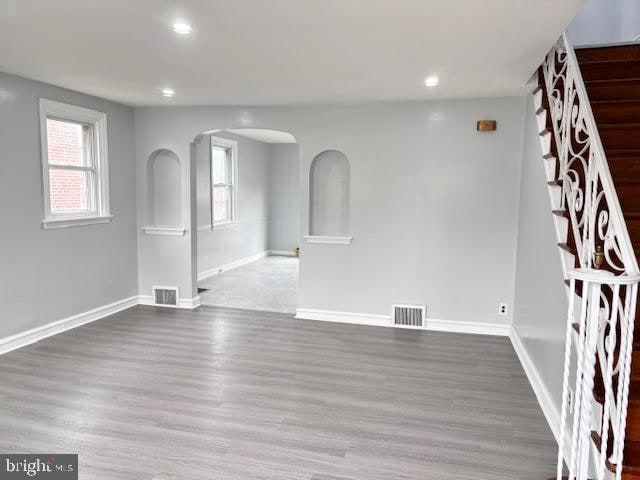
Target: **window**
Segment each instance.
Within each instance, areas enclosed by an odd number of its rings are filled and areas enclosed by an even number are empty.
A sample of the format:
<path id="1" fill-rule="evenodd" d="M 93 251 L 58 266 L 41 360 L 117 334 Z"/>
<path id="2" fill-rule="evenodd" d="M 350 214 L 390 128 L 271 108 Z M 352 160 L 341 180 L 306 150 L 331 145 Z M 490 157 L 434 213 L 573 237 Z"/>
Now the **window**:
<path id="1" fill-rule="evenodd" d="M 236 171 L 235 173 L 237 142 L 212 137 L 211 150 L 212 199 L 212 220 L 214 226 L 232 222 L 235 220 L 236 200 Z"/>
<path id="2" fill-rule="evenodd" d="M 43 224 L 46 229 L 107 222 L 111 219 L 109 211 L 108 182 L 106 115 L 101 112 L 48 100 L 40 99 L 40 108 L 43 182 L 44 217 Z"/>

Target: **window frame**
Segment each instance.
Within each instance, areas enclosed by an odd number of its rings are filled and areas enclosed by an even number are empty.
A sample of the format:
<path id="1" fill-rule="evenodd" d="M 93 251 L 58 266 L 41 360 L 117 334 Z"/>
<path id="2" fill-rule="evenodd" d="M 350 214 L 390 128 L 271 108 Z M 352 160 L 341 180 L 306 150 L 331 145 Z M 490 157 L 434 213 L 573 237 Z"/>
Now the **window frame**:
<path id="1" fill-rule="evenodd" d="M 210 215 L 212 228 L 218 228 L 231 225 L 237 222 L 238 177 L 237 170 L 238 146 L 238 142 L 234 140 L 219 137 L 211 136 L 209 148 L 210 166 Z M 213 149 L 217 147 L 230 151 L 230 157 L 229 161 L 230 169 L 229 176 L 230 178 L 229 183 L 219 184 L 214 184 L 213 159 Z M 230 218 L 216 221 L 214 214 L 214 206 L 213 204 L 214 194 L 215 187 L 230 189 Z"/>
<path id="2" fill-rule="evenodd" d="M 110 212 L 109 191 L 109 181 L 107 135 L 107 117 L 106 113 L 78 106 L 41 98 L 39 101 L 43 198 L 43 217 L 42 224 L 44 229 L 53 229 L 110 222 L 113 217 Z M 91 165 L 85 166 L 57 165 L 49 163 L 48 154 L 47 119 L 61 120 L 92 127 Z M 90 193 L 88 203 L 94 207 L 92 211 L 88 211 L 56 213 L 51 212 L 50 181 L 49 173 L 51 168 L 65 170 L 91 172 L 93 179 L 88 186 Z"/>

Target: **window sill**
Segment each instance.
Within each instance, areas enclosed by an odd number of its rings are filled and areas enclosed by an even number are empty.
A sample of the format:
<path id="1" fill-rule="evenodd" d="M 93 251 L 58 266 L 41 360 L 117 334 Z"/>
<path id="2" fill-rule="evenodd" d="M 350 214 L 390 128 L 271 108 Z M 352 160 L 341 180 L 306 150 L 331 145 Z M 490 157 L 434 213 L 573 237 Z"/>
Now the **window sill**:
<path id="1" fill-rule="evenodd" d="M 145 234 L 150 235 L 156 235 L 179 236 L 184 236 L 186 232 L 186 229 L 177 227 L 153 226 L 145 226 L 141 228 Z"/>
<path id="2" fill-rule="evenodd" d="M 303 237 L 307 243 L 324 244 L 346 245 L 350 245 L 352 241 L 353 237 L 351 236 L 325 236 L 307 235 Z"/>
<path id="3" fill-rule="evenodd" d="M 103 216 L 80 217 L 52 218 L 46 219 L 42 221 L 43 228 L 46 230 L 55 229 L 66 228 L 89 225 L 110 223 L 114 216 L 112 215 L 105 215 Z"/>
<path id="4" fill-rule="evenodd" d="M 210 231 L 213 229 L 212 225 L 202 225 L 204 226 L 199 226 L 197 230 L 198 230 L 198 232 Z"/>

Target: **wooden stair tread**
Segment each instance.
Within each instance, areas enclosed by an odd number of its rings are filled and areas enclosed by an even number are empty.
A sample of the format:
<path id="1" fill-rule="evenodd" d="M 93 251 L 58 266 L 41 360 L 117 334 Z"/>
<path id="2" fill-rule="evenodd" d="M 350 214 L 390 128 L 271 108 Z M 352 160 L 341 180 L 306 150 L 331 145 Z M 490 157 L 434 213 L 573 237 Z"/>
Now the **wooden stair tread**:
<path id="1" fill-rule="evenodd" d="M 563 184 L 563 180 L 553 180 L 547 182 L 547 185 L 553 187 L 561 187 Z"/>
<path id="2" fill-rule="evenodd" d="M 634 441 L 625 441 L 625 446 L 623 454 L 623 471 L 628 472 L 636 472 L 640 471 L 640 442 Z M 596 432 L 592 430 L 591 437 L 593 442 L 597 449 L 600 451 L 602 447 L 602 441 L 600 435 Z M 610 463 L 607 459 L 607 467 L 611 472 L 615 472 L 616 465 Z"/>
<path id="3" fill-rule="evenodd" d="M 572 254 L 572 255 L 576 255 L 577 254 L 577 250 L 566 243 L 562 242 L 560 243 L 558 243 L 558 247 Z"/>
<path id="4" fill-rule="evenodd" d="M 569 212 L 565 209 L 555 209 L 557 210 L 552 210 L 552 213 L 557 216 L 559 216 L 565 218 L 570 218 Z"/>

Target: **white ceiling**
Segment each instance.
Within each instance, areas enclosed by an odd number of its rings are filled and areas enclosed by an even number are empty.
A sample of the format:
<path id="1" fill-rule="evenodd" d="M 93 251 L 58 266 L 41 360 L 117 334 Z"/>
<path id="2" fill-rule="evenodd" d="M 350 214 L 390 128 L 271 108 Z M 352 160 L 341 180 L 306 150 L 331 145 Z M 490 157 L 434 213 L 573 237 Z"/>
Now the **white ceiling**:
<path id="1" fill-rule="evenodd" d="M 241 128 L 237 129 L 230 129 L 226 131 L 255 140 L 272 144 L 283 144 L 296 143 L 295 137 L 289 133 L 270 129 L 250 128 Z"/>
<path id="2" fill-rule="evenodd" d="M 0 0 L 0 70 L 20 75 L 132 105 L 286 105 L 509 95 L 518 94 L 548 49 L 576 13 L 582 0 L 54 0 Z M 179 18 L 193 24 L 193 34 L 185 38 L 175 34 L 170 25 Z M 428 90 L 423 84 L 426 75 L 439 75 L 441 84 Z M 171 99 L 161 97 L 162 87 L 173 87 L 177 95 Z"/>

